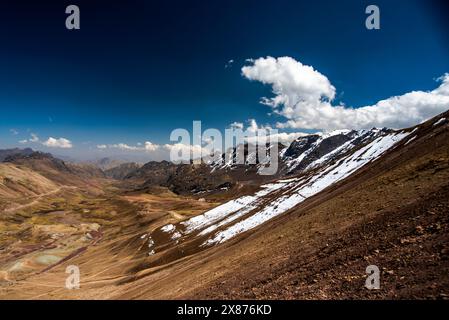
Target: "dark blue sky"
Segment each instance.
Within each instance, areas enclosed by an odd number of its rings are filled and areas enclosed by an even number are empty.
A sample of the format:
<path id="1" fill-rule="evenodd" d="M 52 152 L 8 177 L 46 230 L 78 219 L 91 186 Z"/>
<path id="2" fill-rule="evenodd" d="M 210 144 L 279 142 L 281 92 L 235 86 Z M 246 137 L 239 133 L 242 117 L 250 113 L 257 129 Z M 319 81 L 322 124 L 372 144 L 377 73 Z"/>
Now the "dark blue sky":
<path id="1" fill-rule="evenodd" d="M 385 0 L 363 1 L 285 1 L 279 0 L 173 1 L 24 1 L 2 1 L 0 9 L 0 106 L 2 113 L 0 124 L 0 147 L 13 146 L 33 132 L 42 137 L 67 137 L 77 146 L 71 152 L 86 153 L 88 145 L 124 142 L 131 144 L 148 140 L 157 143 L 168 143 L 171 130 L 178 127 L 191 128 L 191 120 L 202 120 L 204 126 L 222 129 L 232 122 L 254 118 L 260 123 L 275 123 L 280 117 L 266 115 L 271 109 L 258 103 L 260 97 L 269 95 L 271 88 L 243 79 L 240 69 L 247 58 L 289 56 L 313 67 L 328 77 L 337 90 L 337 100 L 354 107 L 372 104 L 381 99 L 415 90 L 429 90 L 436 87 L 434 79 L 449 71 L 448 7 L 443 1 Z M 65 6 L 76 3 L 81 9 L 81 31 L 65 30 Z M 365 27 L 365 9 L 368 4 L 377 4 L 381 10 L 381 31 L 368 31 Z M 236 62 L 229 68 L 223 67 L 230 58 Z M 15 129 L 20 134 L 12 135 L 9 129 Z"/>

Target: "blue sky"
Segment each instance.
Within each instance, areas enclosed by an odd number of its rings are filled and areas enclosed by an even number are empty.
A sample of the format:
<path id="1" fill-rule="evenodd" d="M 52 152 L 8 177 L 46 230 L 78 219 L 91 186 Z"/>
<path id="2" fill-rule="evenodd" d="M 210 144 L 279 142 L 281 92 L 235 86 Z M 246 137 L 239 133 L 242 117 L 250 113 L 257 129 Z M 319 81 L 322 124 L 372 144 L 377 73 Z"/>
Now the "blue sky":
<path id="1" fill-rule="evenodd" d="M 274 124 L 288 120 L 281 114 L 272 114 L 271 107 L 258 103 L 262 96 L 271 96 L 272 87 L 243 77 L 241 69 L 247 58 L 278 57 L 287 56 L 312 67 L 328 78 L 336 90 L 334 103 L 354 107 L 372 105 L 383 99 L 417 90 L 429 91 L 439 86 L 434 80 L 449 71 L 449 46 L 447 8 L 443 1 L 398 0 L 394 1 L 250 1 L 244 0 L 216 1 L 130 1 L 123 2 L 101 1 L 41 1 L 19 1 L 0 3 L 0 106 L 2 113 L 0 124 L 0 147 L 27 146 L 73 157 L 97 157 L 103 154 L 95 146 L 122 143 L 133 145 L 147 141 L 157 144 L 169 143 L 170 132 L 176 128 L 191 128 L 193 120 L 201 120 L 204 127 L 223 129 L 231 123 L 255 119 L 260 124 Z M 65 29 L 65 7 L 73 2 L 81 8 L 81 30 L 71 31 Z M 19 140 L 29 140 L 33 132 L 43 141 L 51 137 L 71 140 L 73 148 L 57 149 L 37 143 L 18 144 Z M 365 9 L 368 4 L 377 4 L 381 11 L 381 30 L 370 31 L 365 28 Z M 285 131 L 303 130 L 289 127 Z M 225 67 L 231 58 L 233 63 Z"/>

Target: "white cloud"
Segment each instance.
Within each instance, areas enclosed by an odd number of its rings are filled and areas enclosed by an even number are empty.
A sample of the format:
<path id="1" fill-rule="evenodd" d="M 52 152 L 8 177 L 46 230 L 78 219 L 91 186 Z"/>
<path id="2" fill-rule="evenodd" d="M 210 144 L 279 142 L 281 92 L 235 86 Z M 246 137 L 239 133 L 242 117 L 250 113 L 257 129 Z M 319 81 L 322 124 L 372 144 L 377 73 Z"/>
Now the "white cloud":
<path id="1" fill-rule="evenodd" d="M 281 133 L 271 134 L 264 137 L 265 136 L 251 136 L 246 138 L 245 140 L 250 143 L 256 144 L 257 143 L 273 142 L 276 141 L 287 146 L 299 137 L 305 136 L 310 134 L 300 132 L 288 133 L 283 132 Z"/>
<path id="2" fill-rule="evenodd" d="M 117 143 L 119 144 L 114 144 L 109 146 L 110 148 L 114 148 L 122 150 L 137 151 L 141 150 L 142 149 L 136 146 L 131 146 L 127 144 L 123 143 Z"/>
<path id="3" fill-rule="evenodd" d="M 165 147 L 163 148 L 171 152 L 182 152 L 183 154 L 187 154 L 190 152 L 194 152 L 200 154 L 201 154 L 202 148 L 200 145 L 189 145 L 180 143 L 176 143 L 174 144 L 166 144 L 162 147 Z"/>
<path id="4" fill-rule="evenodd" d="M 208 149 L 200 146 L 201 145 L 191 145 L 179 143 L 173 144 L 165 144 L 163 147 L 164 150 L 169 151 L 169 159 L 174 163 L 188 163 L 192 159 L 200 159 Z"/>
<path id="5" fill-rule="evenodd" d="M 229 127 L 233 129 L 243 129 L 244 125 L 243 123 L 239 122 L 235 122 L 231 123 Z"/>
<path id="6" fill-rule="evenodd" d="M 246 130 L 250 133 L 253 134 L 257 133 L 258 130 L 262 130 L 263 128 L 258 125 L 255 119 L 248 119 L 249 125 Z"/>
<path id="7" fill-rule="evenodd" d="M 234 61 L 235 60 L 232 59 L 228 60 L 228 61 L 225 65 L 225 69 L 226 69 L 232 66 L 234 62 Z"/>
<path id="8" fill-rule="evenodd" d="M 20 133 L 15 129 L 10 129 L 10 133 L 13 135 L 17 135 Z"/>
<path id="9" fill-rule="evenodd" d="M 144 148 L 145 150 L 150 152 L 155 151 L 159 149 L 159 145 L 155 144 L 151 143 L 153 142 L 146 141 L 144 145 Z"/>
<path id="10" fill-rule="evenodd" d="M 113 147 L 123 150 L 126 150 L 137 151 L 139 150 L 142 149 L 136 146 L 131 146 L 127 144 L 123 143 L 120 143 L 116 145 L 113 145 Z"/>
<path id="11" fill-rule="evenodd" d="M 31 142 L 39 142 L 39 138 L 36 134 L 32 133 L 31 134 L 31 138 L 28 140 Z"/>
<path id="12" fill-rule="evenodd" d="M 58 138 L 58 139 L 51 137 L 50 137 L 44 142 L 42 142 L 42 144 L 48 147 L 55 148 L 65 148 L 63 149 L 71 148 L 73 147 L 71 141 L 67 139 L 63 138 Z"/>
<path id="13" fill-rule="evenodd" d="M 439 79 L 442 83 L 438 88 L 430 92 L 416 91 L 393 97 L 380 101 L 374 105 L 357 108 L 349 108 L 342 105 L 333 106 L 332 102 L 336 93 L 335 87 L 331 84 L 327 77 L 315 70 L 310 66 L 306 66 L 290 57 L 284 57 L 278 58 L 268 57 L 246 61 L 251 64 L 242 68 L 242 75 L 250 80 L 259 81 L 265 84 L 271 85 L 274 97 L 270 98 L 262 98 L 262 103 L 271 106 L 275 112 L 288 120 L 277 124 L 277 128 L 294 128 L 330 130 L 347 128 L 354 129 L 377 127 L 401 128 L 411 126 L 424 121 L 436 115 L 449 109 L 449 73 Z"/>
<path id="14" fill-rule="evenodd" d="M 289 57 L 284 57 L 278 58 L 269 57 L 265 58 L 260 58 L 251 62 L 252 65 L 242 67 L 242 73 L 247 79 L 259 81 L 265 84 L 271 84 L 275 98 L 263 98 L 262 102 L 273 107 L 277 107 L 281 105 L 288 105 L 292 106 L 301 101 L 308 102 L 313 102 L 320 101 L 324 98 L 331 100 L 335 97 L 335 87 L 333 87 L 327 77 L 315 70 L 311 66 L 307 66 Z"/>
<path id="15" fill-rule="evenodd" d="M 62 148 L 66 149 L 74 147 L 73 146 L 71 141 L 65 138 L 56 138 L 50 137 L 46 140 L 45 141 L 41 141 L 39 137 L 35 133 L 31 133 L 31 138 L 22 140 L 19 141 L 20 144 L 32 143 L 36 143 L 41 144 L 47 147 L 54 148 Z"/>
<path id="16" fill-rule="evenodd" d="M 248 137 L 245 138 L 246 141 L 250 143 L 263 143 L 266 141 L 272 141 L 270 142 L 277 141 L 285 145 L 289 145 L 293 141 L 299 137 L 308 135 L 308 133 L 298 132 L 289 133 L 281 132 L 281 133 L 273 131 L 274 129 L 268 125 L 260 126 L 255 119 L 250 119 L 246 122 L 248 122 L 248 127 L 244 130 L 247 131 Z M 259 130 L 263 130 L 262 132 L 266 134 L 266 137 L 256 136 L 255 135 Z M 244 129 L 243 124 L 240 129 Z"/>
<path id="17" fill-rule="evenodd" d="M 160 146 L 149 141 L 147 141 L 142 145 L 143 144 L 138 142 L 136 146 L 130 145 L 123 143 L 113 144 L 109 145 L 103 144 L 97 145 L 97 149 L 103 149 L 103 150 L 108 148 L 111 149 L 118 149 L 126 151 L 135 151 L 148 152 L 152 152 L 157 150 L 161 147 Z"/>

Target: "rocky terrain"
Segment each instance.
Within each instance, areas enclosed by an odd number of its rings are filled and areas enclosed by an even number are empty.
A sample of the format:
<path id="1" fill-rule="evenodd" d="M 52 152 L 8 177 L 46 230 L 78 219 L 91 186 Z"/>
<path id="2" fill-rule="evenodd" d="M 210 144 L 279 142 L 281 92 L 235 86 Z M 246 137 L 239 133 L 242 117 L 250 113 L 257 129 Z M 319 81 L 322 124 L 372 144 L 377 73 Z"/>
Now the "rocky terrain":
<path id="1" fill-rule="evenodd" d="M 0 161 L 4 161 L 7 158 L 12 156 L 23 155 L 29 155 L 33 153 L 34 152 L 33 150 L 29 148 L 23 149 L 17 148 L 13 148 L 15 149 L 8 149 L 0 150 Z"/>
<path id="2" fill-rule="evenodd" d="M 151 162 L 142 166 L 130 163 L 73 164 L 39 152 L 15 150 L 3 151 L 0 166 L 0 299 L 162 299 L 196 298 L 255 299 L 445 299 L 449 297 L 448 285 L 449 131 L 449 113 L 444 113 L 416 127 L 399 130 L 377 129 L 354 131 L 346 130 L 300 137 L 287 147 L 278 147 L 280 166 L 276 176 L 260 176 L 259 171 L 263 163 L 243 164 L 216 161 L 206 164 L 177 165 L 167 162 Z M 367 266 L 375 264 L 381 269 L 381 289 L 373 291 L 364 288 Z M 66 268 L 69 264 L 79 266 L 81 273 L 81 288 L 76 290 L 65 289 Z M 259 156 L 245 151 L 245 161 Z"/>

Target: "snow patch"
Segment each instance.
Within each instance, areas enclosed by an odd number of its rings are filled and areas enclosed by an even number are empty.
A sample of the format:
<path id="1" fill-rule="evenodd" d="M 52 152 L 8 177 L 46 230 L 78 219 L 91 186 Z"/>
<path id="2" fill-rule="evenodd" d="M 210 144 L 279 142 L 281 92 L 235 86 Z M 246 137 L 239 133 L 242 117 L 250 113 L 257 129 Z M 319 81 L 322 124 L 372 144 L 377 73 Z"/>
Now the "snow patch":
<path id="1" fill-rule="evenodd" d="M 433 124 L 433 126 L 437 126 L 446 122 L 447 119 L 444 117 L 442 118 L 441 118 Z"/>
<path id="2" fill-rule="evenodd" d="M 318 193 L 333 184 L 345 178 L 368 163 L 375 160 L 399 141 L 405 138 L 410 133 L 400 133 L 380 137 L 355 152 L 351 155 L 342 160 L 318 174 L 304 184 L 302 180 L 296 183 L 294 187 L 290 188 L 290 194 L 284 195 L 274 200 L 263 208 L 251 216 L 235 224 L 224 230 L 219 232 L 202 244 L 204 246 L 221 243 L 230 239 L 241 233 L 248 231 L 281 214 L 296 206 L 308 198 Z M 209 230 L 213 230 L 223 225 L 225 223 L 209 227 Z M 229 217 L 227 222 L 234 220 L 233 217 Z"/>
<path id="3" fill-rule="evenodd" d="M 161 228 L 161 231 L 168 233 L 173 232 L 175 230 L 175 226 L 173 224 L 169 224 L 164 226 Z"/>
<path id="4" fill-rule="evenodd" d="M 411 138 L 409 139 L 408 140 L 404 145 L 405 146 L 409 144 L 409 143 L 413 141 L 418 137 L 416 135 Z"/>
<path id="5" fill-rule="evenodd" d="M 179 239 L 182 235 L 180 232 L 176 231 L 177 232 L 174 232 L 171 238 L 173 240 Z"/>
<path id="6" fill-rule="evenodd" d="M 186 227 L 185 234 L 188 234 L 196 230 L 199 230 L 207 227 L 225 218 L 231 214 L 235 213 L 245 208 L 253 208 L 259 198 L 263 197 L 285 186 L 285 183 L 276 183 L 263 185 L 261 190 L 257 192 L 254 196 L 246 196 L 233 200 L 232 200 L 206 212 L 203 214 L 192 218 L 188 220 L 180 223 Z"/>

